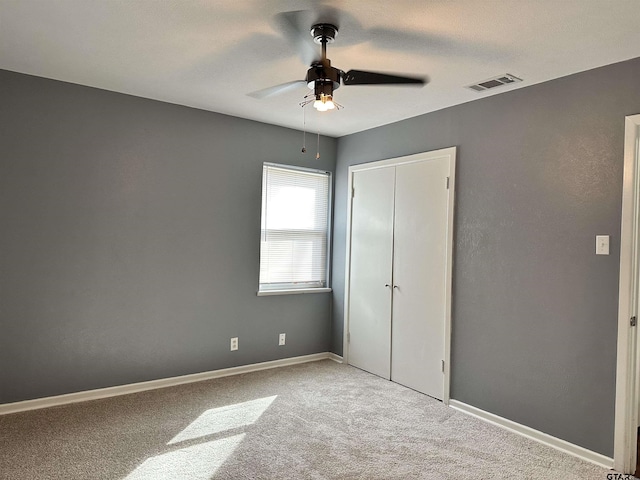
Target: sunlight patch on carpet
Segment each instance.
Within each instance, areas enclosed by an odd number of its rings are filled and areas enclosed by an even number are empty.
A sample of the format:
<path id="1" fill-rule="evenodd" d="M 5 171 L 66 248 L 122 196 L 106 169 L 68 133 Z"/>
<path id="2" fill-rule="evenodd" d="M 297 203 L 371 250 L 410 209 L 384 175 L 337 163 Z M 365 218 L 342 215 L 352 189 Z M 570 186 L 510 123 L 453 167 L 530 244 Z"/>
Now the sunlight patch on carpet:
<path id="1" fill-rule="evenodd" d="M 174 480 L 178 479 L 201 480 L 210 480 L 218 469 L 234 451 L 244 438 L 245 433 L 221 439 L 196 445 L 155 456 L 146 460 L 130 474 L 124 480 Z"/>
<path id="2" fill-rule="evenodd" d="M 208 410 L 203 413 L 194 421 L 167 443 L 170 445 L 238 428 L 252 424 L 261 416 L 278 396 L 272 396 L 241 403 Z"/>

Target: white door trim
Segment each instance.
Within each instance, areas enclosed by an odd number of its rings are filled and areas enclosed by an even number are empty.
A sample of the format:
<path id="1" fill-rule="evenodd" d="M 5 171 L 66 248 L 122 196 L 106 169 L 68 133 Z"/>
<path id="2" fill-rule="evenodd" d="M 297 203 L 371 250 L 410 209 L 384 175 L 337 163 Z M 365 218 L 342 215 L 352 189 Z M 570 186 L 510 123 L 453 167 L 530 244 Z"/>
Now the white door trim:
<path id="1" fill-rule="evenodd" d="M 346 236 L 345 261 L 344 306 L 343 349 L 343 359 L 345 363 L 349 364 L 349 338 L 349 306 L 351 247 L 351 228 L 353 180 L 354 172 L 365 170 L 395 166 L 437 158 L 444 156 L 450 156 L 450 161 L 448 201 L 449 206 L 446 249 L 447 261 L 446 296 L 445 343 L 444 393 L 443 400 L 444 405 L 449 405 L 450 395 L 451 330 L 452 279 L 453 265 L 453 230 L 454 226 L 456 153 L 456 146 L 448 148 L 351 166 L 348 168 Z"/>
<path id="2" fill-rule="evenodd" d="M 638 343 L 637 333 L 638 327 L 632 327 L 630 321 L 631 316 L 638 316 L 638 256 L 640 252 L 640 240 L 638 218 L 640 211 L 639 199 L 640 195 L 640 163 L 638 146 L 640 141 L 640 114 L 625 117 L 624 175 L 623 182 L 620 260 L 617 361 L 614 445 L 614 468 L 625 473 L 634 473 L 636 462 L 639 388 L 638 375 L 640 371 L 639 365 L 640 357 L 637 353 Z"/>

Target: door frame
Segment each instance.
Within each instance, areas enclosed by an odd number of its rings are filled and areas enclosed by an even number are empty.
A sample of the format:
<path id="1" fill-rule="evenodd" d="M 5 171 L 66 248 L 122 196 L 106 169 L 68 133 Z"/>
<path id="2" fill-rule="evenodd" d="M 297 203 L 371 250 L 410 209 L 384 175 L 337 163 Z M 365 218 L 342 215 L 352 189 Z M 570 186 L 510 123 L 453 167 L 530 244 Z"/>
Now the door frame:
<path id="1" fill-rule="evenodd" d="M 638 412 L 640 396 L 640 382 L 638 378 L 640 371 L 640 356 L 638 352 L 638 328 L 631 325 L 630 317 L 638 317 L 640 234 L 640 223 L 637 218 L 640 213 L 640 114 L 625 117 L 624 170 L 623 181 L 620 258 L 617 358 L 614 444 L 614 469 L 626 473 L 633 474 L 636 466 L 637 446 Z"/>
<path id="2" fill-rule="evenodd" d="M 351 252 L 351 228 L 353 193 L 353 184 L 354 172 L 382 168 L 431 160 L 445 156 L 449 156 L 448 212 L 446 250 L 446 285 L 445 300 L 446 304 L 445 325 L 444 372 L 443 403 L 448 406 L 450 398 L 451 342 L 452 283 L 453 265 L 453 245 L 455 198 L 455 179 L 457 146 L 447 148 L 361 164 L 349 166 L 348 170 L 346 236 L 345 261 L 344 304 L 343 351 L 343 361 L 349 364 L 349 308 Z"/>

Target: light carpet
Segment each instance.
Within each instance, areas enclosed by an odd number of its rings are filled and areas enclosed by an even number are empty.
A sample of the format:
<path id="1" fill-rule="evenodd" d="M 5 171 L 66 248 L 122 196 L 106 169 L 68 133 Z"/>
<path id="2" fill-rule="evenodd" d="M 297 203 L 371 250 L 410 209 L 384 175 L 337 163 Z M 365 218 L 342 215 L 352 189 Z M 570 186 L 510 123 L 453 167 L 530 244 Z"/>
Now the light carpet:
<path id="1" fill-rule="evenodd" d="M 0 478 L 4 480 L 77 479 L 134 480 L 295 479 L 520 479 L 605 480 L 609 471 L 504 430 L 444 406 L 441 402 L 358 369 L 326 360 L 140 393 L 0 417 Z"/>

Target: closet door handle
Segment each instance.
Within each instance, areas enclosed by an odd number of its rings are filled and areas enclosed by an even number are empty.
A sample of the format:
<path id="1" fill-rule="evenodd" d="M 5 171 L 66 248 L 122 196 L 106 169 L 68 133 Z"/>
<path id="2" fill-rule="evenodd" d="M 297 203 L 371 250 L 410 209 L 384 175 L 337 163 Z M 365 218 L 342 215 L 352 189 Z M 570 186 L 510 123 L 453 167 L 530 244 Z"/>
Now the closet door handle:
<path id="1" fill-rule="evenodd" d="M 394 289 L 398 289 L 399 291 L 399 286 L 395 285 L 393 287 Z"/>
<path id="2" fill-rule="evenodd" d="M 390 287 L 391 285 L 387 283 L 388 284 L 383 285 L 386 287 Z"/>

